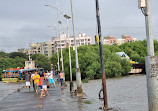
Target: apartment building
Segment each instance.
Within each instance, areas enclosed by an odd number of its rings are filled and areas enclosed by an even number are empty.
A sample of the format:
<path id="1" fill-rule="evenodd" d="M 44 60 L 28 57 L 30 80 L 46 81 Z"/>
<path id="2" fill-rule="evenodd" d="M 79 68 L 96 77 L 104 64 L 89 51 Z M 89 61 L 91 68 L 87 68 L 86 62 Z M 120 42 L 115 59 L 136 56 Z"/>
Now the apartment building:
<path id="1" fill-rule="evenodd" d="M 41 48 L 40 53 L 46 55 L 48 57 L 49 57 L 53 54 L 51 53 L 54 53 L 54 43 L 52 42 L 45 42 L 41 43 Z"/>
<path id="2" fill-rule="evenodd" d="M 68 39 L 66 34 L 61 34 L 61 37 L 60 38 L 58 37 L 53 37 L 51 41 L 51 42 L 35 43 L 33 43 L 29 44 L 29 47 L 31 48 L 27 49 L 18 49 L 19 52 L 26 53 L 27 55 L 32 54 L 43 54 L 47 56 L 47 57 L 51 57 L 52 54 L 56 52 L 58 52 L 56 51 L 61 49 L 59 48 L 65 49 L 66 47 L 67 49 L 70 41 L 70 46 L 73 47 L 75 43 L 74 42 L 74 37 L 70 37 L 68 41 Z M 79 46 L 93 44 L 93 41 L 91 36 L 88 36 L 84 33 L 80 34 L 82 33 L 78 34 L 78 37 L 76 37 L 76 42 L 77 46 Z M 61 48 L 60 46 L 60 40 L 61 38 Z"/>
<path id="3" fill-rule="evenodd" d="M 68 46 L 70 42 L 70 46 L 73 47 L 75 44 L 74 37 L 69 37 L 69 41 L 66 34 L 62 34 L 61 37 L 61 48 L 60 45 L 60 38 L 54 37 L 56 38 L 52 38 L 52 42 L 54 43 L 54 52 L 56 52 L 58 48 L 59 51 L 60 48 L 64 49 L 68 47 Z M 93 44 L 93 41 L 91 36 L 86 36 L 86 34 L 84 33 L 80 34 L 82 33 L 78 34 L 78 37 L 76 37 L 76 45 L 79 46 Z"/>
<path id="4" fill-rule="evenodd" d="M 123 35 L 122 38 L 116 39 L 116 38 L 112 36 L 108 36 L 103 39 L 105 40 L 103 40 L 105 45 L 111 45 L 115 44 L 120 45 L 127 42 L 135 42 L 136 40 L 136 38 L 133 38 L 127 35 Z"/>
<path id="5" fill-rule="evenodd" d="M 41 45 L 43 44 L 39 43 L 31 43 L 29 44 L 30 50 L 29 48 L 30 54 L 40 54 L 41 52 Z"/>

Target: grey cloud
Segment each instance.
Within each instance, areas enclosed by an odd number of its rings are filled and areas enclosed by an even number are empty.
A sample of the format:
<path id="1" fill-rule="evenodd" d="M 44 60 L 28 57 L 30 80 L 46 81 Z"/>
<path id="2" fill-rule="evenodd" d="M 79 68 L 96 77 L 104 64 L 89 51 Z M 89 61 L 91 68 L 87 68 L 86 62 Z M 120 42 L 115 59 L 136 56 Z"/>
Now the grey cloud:
<path id="1" fill-rule="evenodd" d="M 44 6 L 44 4 L 49 4 L 56 7 L 56 0 L 1 0 L 0 7 L 0 14 L 1 12 L 0 21 L 0 50 L 11 51 L 15 51 L 19 48 L 28 47 L 29 43 L 38 42 L 50 41 L 52 36 L 56 35 L 54 29 L 47 28 L 46 26 L 52 26 L 57 23 L 57 10 L 49 7 Z M 145 19 L 140 9 L 138 9 L 138 0 L 99 0 L 100 2 L 101 23 L 102 27 L 102 36 L 112 35 L 118 38 L 122 35 L 130 35 L 137 38 L 137 40 L 141 40 L 145 39 Z M 74 12 L 74 17 L 76 29 L 76 34 L 84 32 L 88 35 L 94 36 L 96 33 L 96 25 L 95 4 L 95 0 L 73 0 Z M 153 36 L 156 40 L 158 36 L 158 27 L 154 27 L 158 25 L 158 12 L 157 14 L 158 6 L 158 0 L 152 0 L 151 5 L 153 28 Z M 71 15 L 70 6 L 70 0 L 59 0 L 60 8 L 64 13 Z M 63 24 L 66 25 L 65 18 L 61 14 L 60 18 Z M 71 18 L 70 21 L 70 35 L 72 35 L 72 29 Z M 66 32 L 64 27 L 62 25 L 62 33 Z M 3 43 L 8 43 L 7 45 Z"/>

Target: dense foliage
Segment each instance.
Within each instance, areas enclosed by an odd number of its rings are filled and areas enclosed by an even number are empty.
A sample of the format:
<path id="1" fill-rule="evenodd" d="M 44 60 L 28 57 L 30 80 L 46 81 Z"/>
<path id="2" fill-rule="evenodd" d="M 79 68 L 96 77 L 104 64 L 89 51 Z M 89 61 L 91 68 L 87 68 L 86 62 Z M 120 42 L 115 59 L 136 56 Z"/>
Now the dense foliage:
<path id="1" fill-rule="evenodd" d="M 146 40 L 142 40 L 144 41 L 138 41 L 130 43 L 127 43 L 120 45 L 120 49 L 126 53 L 131 59 L 131 60 L 141 63 L 145 63 L 145 56 L 147 56 L 147 45 Z M 154 40 L 154 46 L 155 56 L 158 56 L 158 41 Z"/>
<path id="2" fill-rule="evenodd" d="M 23 68 L 25 64 L 25 60 L 28 60 L 28 56 L 27 58 L 26 54 L 18 52 L 6 53 L 2 51 L 0 51 L 0 75 L 2 71 L 8 68 L 12 68 L 21 67 Z M 45 55 L 39 54 L 35 54 L 31 56 L 33 60 L 36 60 L 34 61 L 39 64 L 37 65 L 40 67 L 42 67 L 46 70 L 50 70 L 50 64 L 48 59 Z"/>
<path id="3" fill-rule="evenodd" d="M 141 63 L 145 63 L 145 57 L 147 54 L 147 47 L 145 39 L 144 41 L 138 41 L 130 43 L 126 43 L 119 46 L 118 45 L 106 46 L 104 44 L 103 49 L 104 60 L 105 66 L 105 70 L 107 77 L 111 78 L 112 77 L 118 77 L 127 75 L 131 68 L 131 64 L 126 59 L 122 59 L 117 55 L 114 53 L 119 52 L 124 52 L 129 56 L 131 60 Z M 78 52 L 80 71 L 81 69 L 82 79 L 88 78 L 86 79 L 97 79 L 101 78 L 100 60 L 99 51 L 99 47 L 97 44 L 95 45 L 82 46 L 78 47 Z M 29 59 L 28 58 L 25 54 L 17 52 L 7 53 L 0 51 L 0 75 L 2 70 L 9 68 L 16 67 L 24 67 L 24 61 Z M 51 58 L 51 61 L 45 56 L 41 54 L 37 54 L 31 55 L 31 58 L 37 62 L 39 67 L 43 67 L 46 70 L 50 70 L 50 63 L 53 63 L 55 69 L 57 69 L 57 55 L 58 54 L 54 53 Z M 69 60 L 68 49 L 64 49 L 66 50 L 63 50 L 63 54 L 64 68 L 66 76 L 66 80 L 69 80 Z M 73 79 L 74 81 L 76 77 L 75 74 L 75 68 L 76 64 L 75 59 L 75 53 L 73 49 L 71 48 L 72 67 Z M 158 56 L 158 41 L 154 40 L 154 45 L 155 55 Z M 59 54 L 60 56 L 60 52 L 59 50 Z M 60 65 L 61 67 L 61 63 L 60 61 Z"/>
<path id="4" fill-rule="evenodd" d="M 82 46 L 78 47 L 79 64 L 82 76 L 82 79 L 88 78 L 89 79 L 97 79 L 101 78 L 101 74 L 100 63 L 99 49 L 98 45 L 84 45 L 86 46 Z M 131 64 L 125 59 L 121 59 L 117 54 L 116 56 L 115 52 L 119 52 L 122 50 L 118 47 L 120 46 L 103 46 L 104 61 L 105 65 L 105 69 L 107 77 L 118 77 L 122 76 L 127 75 L 131 68 Z M 64 50 L 63 51 L 63 56 L 66 79 L 67 80 L 69 80 L 69 60 L 68 49 Z M 75 79 L 75 64 L 76 66 L 75 59 L 75 52 L 71 49 L 72 65 L 73 79 Z M 51 59 L 56 69 L 57 69 L 57 56 L 58 55 L 54 54 Z M 59 54 L 60 56 L 60 53 Z"/>
<path id="5" fill-rule="evenodd" d="M 46 70 L 50 70 L 51 68 L 50 69 L 50 64 L 49 60 L 45 55 L 41 54 L 34 54 L 30 57 L 34 60 L 35 60 L 35 63 L 38 64 L 38 67 L 41 67 L 45 69 Z"/>

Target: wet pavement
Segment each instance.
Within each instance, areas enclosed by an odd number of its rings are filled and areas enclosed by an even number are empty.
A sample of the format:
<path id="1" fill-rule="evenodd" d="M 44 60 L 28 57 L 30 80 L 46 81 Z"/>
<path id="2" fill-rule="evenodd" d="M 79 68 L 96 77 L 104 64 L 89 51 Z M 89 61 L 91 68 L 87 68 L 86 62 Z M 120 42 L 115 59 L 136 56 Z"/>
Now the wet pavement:
<path id="1" fill-rule="evenodd" d="M 98 99 L 98 93 L 101 88 L 101 80 L 93 80 L 88 83 L 84 83 L 82 84 L 83 90 L 88 96 L 82 99 L 75 96 L 71 96 L 69 89 L 70 89 L 68 81 L 67 83 L 67 87 L 61 88 L 59 83 L 56 82 L 56 87 L 54 88 L 50 88 L 48 91 L 50 95 L 40 99 L 40 94 L 36 94 L 33 90 L 29 93 L 26 92 L 26 89 L 21 89 L 20 92 L 15 91 L 4 98 L 0 101 L 0 111 L 102 111 L 99 107 L 103 106 L 103 101 Z M 108 106 L 114 109 L 109 111 L 148 111 L 147 97 L 146 82 L 146 78 L 143 74 L 143 76 L 132 76 L 119 78 L 109 79 L 107 81 Z M 76 89 L 76 85 L 74 81 L 74 89 Z"/>
<path id="2" fill-rule="evenodd" d="M 59 84 L 56 84 L 56 86 L 57 87 L 48 89 L 49 95 L 42 98 L 40 98 L 40 94 L 36 94 L 31 88 L 31 92 L 26 92 L 26 89 L 22 88 L 20 89 L 20 93 L 19 91 L 15 91 L 15 92 L 9 95 L 1 101 L 0 102 L 0 111 L 79 111 L 77 110 L 87 111 L 89 107 L 85 106 L 92 103 L 87 99 L 83 98 L 82 99 L 70 94 L 68 88 L 69 90 L 69 86 L 62 88 L 61 88 Z M 83 108 L 86 107 L 86 109 Z"/>

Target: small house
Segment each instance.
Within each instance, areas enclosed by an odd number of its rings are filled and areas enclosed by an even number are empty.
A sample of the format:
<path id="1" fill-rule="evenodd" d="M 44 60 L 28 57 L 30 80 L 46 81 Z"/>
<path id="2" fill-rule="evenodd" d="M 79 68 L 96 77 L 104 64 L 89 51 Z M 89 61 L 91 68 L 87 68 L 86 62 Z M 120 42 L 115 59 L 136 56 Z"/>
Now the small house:
<path id="1" fill-rule="evenodd" d="M 126 59 L 130 61 L 130 57 L 126 54 L 124 53 L 126 52 L 116 52 L 117 56 L 118 54 L 122 59 Z"/>

